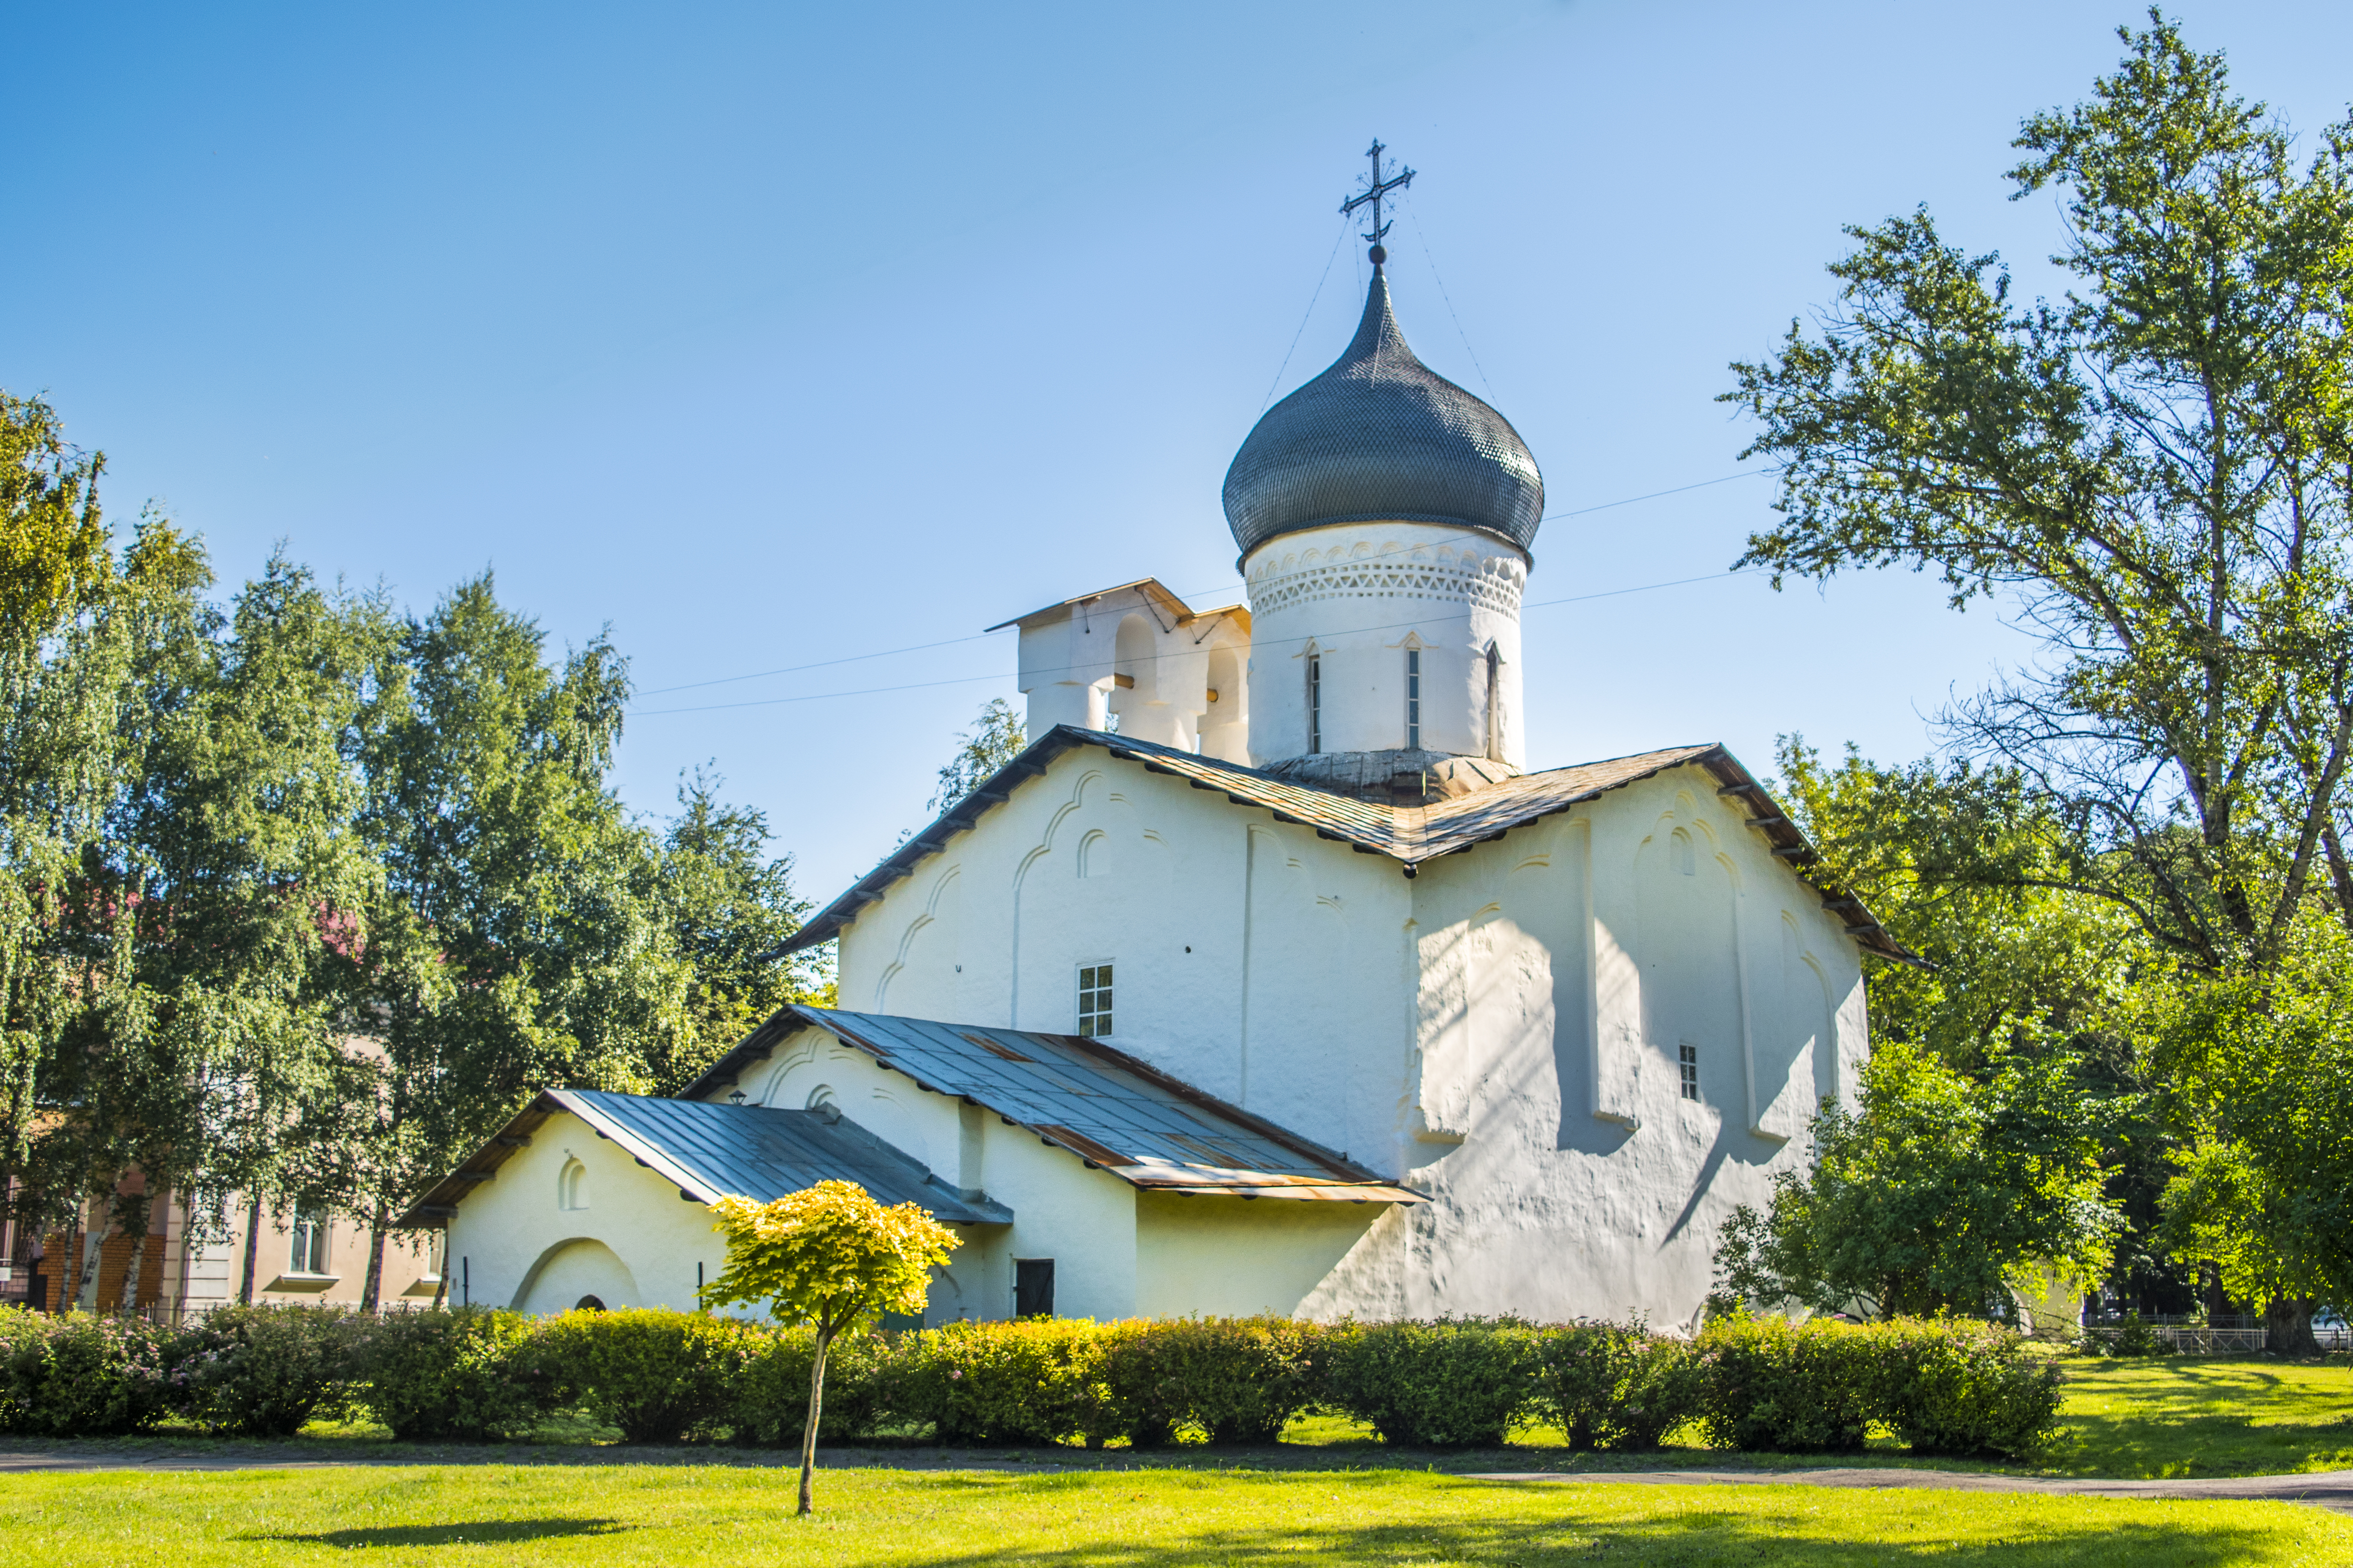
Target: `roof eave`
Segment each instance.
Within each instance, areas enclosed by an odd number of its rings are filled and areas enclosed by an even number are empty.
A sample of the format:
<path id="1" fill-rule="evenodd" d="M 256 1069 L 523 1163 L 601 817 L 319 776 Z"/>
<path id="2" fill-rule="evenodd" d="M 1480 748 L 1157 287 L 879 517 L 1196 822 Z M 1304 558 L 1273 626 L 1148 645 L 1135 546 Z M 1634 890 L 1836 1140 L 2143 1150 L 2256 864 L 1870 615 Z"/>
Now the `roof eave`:
<path id="1" fill-rule="evenodd" d="M 567 1109 L 556 1097 L 556 1091 L 546 1091 L 537 1096 L 470 1155 L 423 1194 L 393 1221 L 392 1229 L 403 1230 L 444 1228 L 465 1197 L 484 1181 L 494 1179 L 497 1170 L 522 1150 L 552 1115 Z"/>

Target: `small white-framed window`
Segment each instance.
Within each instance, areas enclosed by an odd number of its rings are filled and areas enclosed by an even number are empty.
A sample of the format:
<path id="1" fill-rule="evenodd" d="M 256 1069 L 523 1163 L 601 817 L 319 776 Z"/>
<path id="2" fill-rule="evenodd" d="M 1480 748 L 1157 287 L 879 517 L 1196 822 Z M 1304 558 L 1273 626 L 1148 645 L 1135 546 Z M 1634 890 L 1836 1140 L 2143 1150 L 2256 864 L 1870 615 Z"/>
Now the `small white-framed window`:
<path id="1" fill-rule="evenodd" d="M 1307 705 L 1307 752 L 1312 754 L 1321 752 L 1320 707 L 1320 692 L 1321 658 L 1320 653 L 1311 651 L 1306 657 L 1305 673 Z"/>
<path id="2" fill-rule="evenodd" d="M 1421 649 L 1409 647 L 1406 652 L 1406 749 L 1419 751 L 1421 747 Z"/>
<path id="3" fill-rule="evenodd" d="M 326 1273 L 329 1256 L 329 1222 L 323 1212 L 312 1210 L 298 1214 L 292 1229 L 290 1265 L 290 1272 L 297 1274 L 322 1275 Z"/>
<path id="4" fill-rule="evenodd" d="M 1078 1034 L 1083 1037 L 1106 1037 L 1113 1034 L 1113 964 L 1106 963 L 1081 966 L 1078 973 Z"/>
<path id="5" fill-rule="evenodd" d="M 1698 1050 L 1695 1045 L 1686 1042 L 1679 1046 L 1679 1070 L 1681 1097 L 1685 1100 L 1700 1101 Z"/>

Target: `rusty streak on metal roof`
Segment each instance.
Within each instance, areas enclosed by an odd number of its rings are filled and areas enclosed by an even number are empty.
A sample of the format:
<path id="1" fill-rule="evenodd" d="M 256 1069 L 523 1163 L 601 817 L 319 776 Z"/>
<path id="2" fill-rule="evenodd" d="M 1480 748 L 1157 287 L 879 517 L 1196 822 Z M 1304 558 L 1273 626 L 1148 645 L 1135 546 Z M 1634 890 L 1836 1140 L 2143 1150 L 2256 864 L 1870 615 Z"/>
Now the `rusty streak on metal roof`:
<path id="1" fill-rule="evenodd" d="M 1742 795 L 1762 806 L 1750 824 L 1796 871 L 1819 861 L 1819 853 L 1744 766 L 1720 743 L 1684 745 L 1518 776 L 1425 806 L 1393 805 L 1290 782 L 1239 764 L 1109 733 L 1064 725 L 1055 727 L 856 882 L 767 956 L 778 956 L 830 942 L 865 907 L 1031 777 L 1041 775 L 1057 757 L 1079 745 L 1092 745 L 1245 806 L 1265 809 L 1277 820 L 1310 827 L 1321 837 L 1399 861 L 1409 876 L 1429 861 L 1464 851 L 1605 794 L 1680 766 L 1698 766 L 1717 779 L 1721 793 Z M 1826 898 L 1853 911 L 1846 929 L 1866 953 L 1923 967 L 1925 962 L 1897 942 L 1862 902 L 1840 889 L 1807 879 Z"/>
<path id="2" fill-rule="evenodd" d="M 973 1101 L 1142 1189 L 1290 1198 L 1417 1203 L 1421 1195 L 1336 1152 L 1092 1038 L 832 1010 L 794 1004 L 781 1009 L 681 1094 L 698 1098 L 723 1090 L 805 1026 L 819 1028 L 934 1092 Z"/>
<path id="3" fill-rule="evenodd" d="M 829 1113 L 573 1089 L 546 1090 L 471 1157 L 417 1200 L 396 1223 L 403 1228 L 443 1224 L 471 1189 L 487 1180 L 554 1116 L 568 1113 L 678 1189 L 681 1199 L 707 1205 L 730 1193 L 766 1202 L 828 1178 L 856 1182 L 885 1205 L 913 1202 L 947 1224 L 1010 1224 L 1013 1211 L 984 1196 L 966 1194 L 941 1181 L 916 1160 L 846 1118 Z"/>

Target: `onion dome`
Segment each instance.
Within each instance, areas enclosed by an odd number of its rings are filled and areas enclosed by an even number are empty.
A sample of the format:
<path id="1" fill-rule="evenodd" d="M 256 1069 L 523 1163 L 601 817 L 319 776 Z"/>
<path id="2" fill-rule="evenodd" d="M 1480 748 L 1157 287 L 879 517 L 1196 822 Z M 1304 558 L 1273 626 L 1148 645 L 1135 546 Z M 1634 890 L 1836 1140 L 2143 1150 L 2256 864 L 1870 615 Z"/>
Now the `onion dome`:
<path id="1" fill-rule="evenodd" d="M 1425 367 L 1406 345 L 1393 314 L 1385 274 L 1377 265 L 1358 330 L 1340 360 L 1267 411 L 1240 447 L 1223 484 L 1223 507 L 1244 558 L 1271 537 L 1329 524 L 1369 521 L 1408 521 L 1457 526 L 1497 536 L 1526 551 L 1537 531 L 1543 510 L 1543 483 L 1534 458 L 1508 421 L 1485 402 Z"/>

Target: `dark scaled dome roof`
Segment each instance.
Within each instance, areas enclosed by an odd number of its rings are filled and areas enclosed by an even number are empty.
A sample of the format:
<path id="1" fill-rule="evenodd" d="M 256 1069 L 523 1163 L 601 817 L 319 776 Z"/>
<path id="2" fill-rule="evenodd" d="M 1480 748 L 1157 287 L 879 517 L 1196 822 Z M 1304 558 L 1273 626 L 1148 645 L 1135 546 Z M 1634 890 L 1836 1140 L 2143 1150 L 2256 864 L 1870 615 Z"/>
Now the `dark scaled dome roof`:
<path id="1" fill-rule="evenodd" d="M 1407 346 L 1394 318 L 1385 273 L 1377 266 L 1357 333 L 1340 360 L 1267 411 L 1242 444 L 1223 483 L 1223 507 L 1244 558 L 1270 538 L 1326 524 L 1362 521 L 1410 521 L 1461 526 L 1493 534 L 1526 551 L 1536 533 L 1543 511 L 1543 482 L 1532 455 L 1507 420 L 1483 401 L 1425 367 Z"/>

